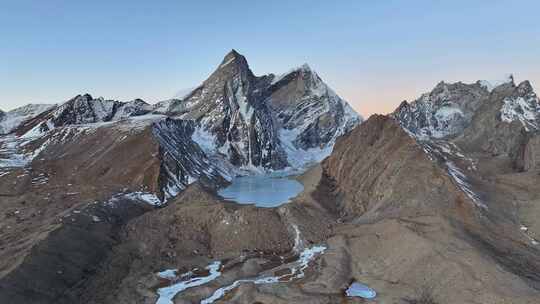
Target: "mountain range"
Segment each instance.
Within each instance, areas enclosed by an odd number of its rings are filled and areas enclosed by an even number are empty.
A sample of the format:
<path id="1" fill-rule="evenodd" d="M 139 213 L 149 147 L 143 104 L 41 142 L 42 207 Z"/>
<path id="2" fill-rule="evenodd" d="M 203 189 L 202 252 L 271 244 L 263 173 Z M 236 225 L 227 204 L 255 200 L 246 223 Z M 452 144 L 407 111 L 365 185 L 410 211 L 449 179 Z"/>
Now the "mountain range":
<path id="1" fill-rule="evenodd" d="M 50 143 L 61 144 L 67 137 L 58 140 L 57 135 L 68 130 L 75 132 L 92 132 L 101 128 L 110 128 L 118 132 L 137 124 L 142 129 L 146 124 L 152 129 L 153 139 L 159 145 L 161 165 L 158 183 L 162 188 L 157 194 L 162 200 L 175 195 L 193 181 L 200 179 L 209 180 L 214 184 L 220 184 L 236 175 L 273 170 L 298 170 L 329 155 L 335 139 L 361 122 L 362 118 L 306 65 L 279 76 L 271 74 L 259 77 L 254 76 L 243 56 L 232 50 L 208 79 L 181 99 L 172 99 L 151 105 L 139 99 L 125 102 L 95 98 L 88 94 L 79 95 L 59 105 L 30 105 L 8 112 L 0 121 L 7 139 L 19 152 L 6 156 L 4 162 L 14 159 L 26 159 L 20 164 L 26 164 L 37 152 L 26 148 L 29 141 L 41 141 L 40 150 Z"/>
<path id="2" fill-rule="evenodd" d="M 540 295 L 540 101 L 528 80 L 517 84 L 512 76 L 497 83 L 479 81 L 471 84 L 442 82 L 412 102 L 403 101 L 390 115 L 373 115 L 365 121 L 306 64 L 281 75 L 254 76 L 244 56 L 232 49 L 203 84 L 152 106 L 139 99 L 123 103 L 83 94 L 57 105 L 30 105 L 0 114 L 0 197 L 3 211 L 0 215 L 0 303 L 358 303 L 537 303 Z M 239 176 L 286 175 L 304 184 L 304 191 L 285 204 L 272 208 L 235 204 L 216 193 Z M 351 282 L 360 282 L 377 291 L 375 299 L 361 300 L 345 296 Z"/>

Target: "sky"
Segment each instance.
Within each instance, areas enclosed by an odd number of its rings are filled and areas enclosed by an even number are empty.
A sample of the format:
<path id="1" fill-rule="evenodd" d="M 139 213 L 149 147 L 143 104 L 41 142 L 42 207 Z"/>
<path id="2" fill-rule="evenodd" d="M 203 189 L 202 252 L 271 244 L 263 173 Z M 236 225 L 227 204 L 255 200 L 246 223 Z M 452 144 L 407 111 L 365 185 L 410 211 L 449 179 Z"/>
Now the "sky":
<path id="1" fill-rule="evenodd" d="M 517 81 L 530 80 L 536 90 L 540 89 L 540 0 L 511 1 L 484 0 L 422 1 L 411 0 L 275 1 L 172 1 L 118 1 L 0 0 L 0 109 L 7 110 L 29 103 L 59 103 L 86 91 L 94 96 L 125 101 L 140 98 L 152 103 L 172 97 L 177 91 L 198 85 L 217 67 L 225 54 L 233 48 L 245 56 L 255 74 L 282 73 L 306 62 L 342 97 L 364 116 L 392 112 L 402 100 L 413 100 L 443 80 L 471 82 L 481 79 L 498 79 L 511 72 Z"/>

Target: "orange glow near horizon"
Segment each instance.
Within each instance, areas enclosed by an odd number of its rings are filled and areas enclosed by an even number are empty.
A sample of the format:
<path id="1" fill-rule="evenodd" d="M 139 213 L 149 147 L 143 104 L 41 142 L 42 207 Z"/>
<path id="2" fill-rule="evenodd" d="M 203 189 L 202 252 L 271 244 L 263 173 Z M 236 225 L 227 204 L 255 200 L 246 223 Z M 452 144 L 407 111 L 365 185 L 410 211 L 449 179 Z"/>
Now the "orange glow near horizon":
<path id="1" fill-rule="evenodd" d="M 366 87 L 355 87 L 351 86 L 345 87 L 341 87 L 336 90 L 338 95 L 347 100 L 354 110 L 360 114 L 366 119 L 373 114 L 388 114 L 392 112 L 398 107 L 401 102 L 405 100 L 409 102 L 414 101 L 424 93 L 430 92 L 437 84 L 438 80 L 430 84 L 420 85 L 410 85 L 408 86 L 396 84 L 392 85 L 389 81 L 386 88 L 382 85 L 377 85 L 373 84 L 372 88 Z M 516 85 L 525 80 L 529 80 L 534 88 L 536 93 L 540 95 L 540 75 L 532 79 L 526 79 L 516 78 Z"/>

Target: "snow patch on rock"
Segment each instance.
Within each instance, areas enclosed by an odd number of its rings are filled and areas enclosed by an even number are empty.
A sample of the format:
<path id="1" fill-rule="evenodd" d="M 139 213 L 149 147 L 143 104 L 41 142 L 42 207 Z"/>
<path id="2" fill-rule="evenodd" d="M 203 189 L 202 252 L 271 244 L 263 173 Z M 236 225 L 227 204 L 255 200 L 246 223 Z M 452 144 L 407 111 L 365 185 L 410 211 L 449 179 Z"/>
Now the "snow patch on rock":
<path id="1" fill-rule="evenodd" d="M 320 162 L 331 154 L 335 141 L 321 148 L 317 147 L 305 149 L 296 147 L 295 141 L 302 132 L 302 130 L 294 129 L 290 130 L 284 129 L 280 129 L 280 135 L 281 143 L 287 155 L 287 160 L 289 164 L 289 169 L 302 169 L 307 167 L 311 164 Z"/>
<path id="2" fill-rule="evenodd" d="M 137 191 L 139 192 L 134 192 L 126 194 L 123 195 L 123 197 L 134 200 L 146 203 L 154 206 L 158 206 L 162 204 L 162 202 L 155 194 L 147 192 L 143 192 Z"/>
<path id="3" fill-rule="evenodd" d="M 539 124 L 540 118 L 540 105 L 537 100 L 536 96 L 533 96 L 529 98 L 519 97 L 508 97 L 503 100 L 503 104 L 500 111 L 501 113 L 501 119 L 502 121 L 510 123 L 514 121 L 519 121 L 524 127 L 527 131 L 533 130 L 537 130 L 540 128 Z"/>

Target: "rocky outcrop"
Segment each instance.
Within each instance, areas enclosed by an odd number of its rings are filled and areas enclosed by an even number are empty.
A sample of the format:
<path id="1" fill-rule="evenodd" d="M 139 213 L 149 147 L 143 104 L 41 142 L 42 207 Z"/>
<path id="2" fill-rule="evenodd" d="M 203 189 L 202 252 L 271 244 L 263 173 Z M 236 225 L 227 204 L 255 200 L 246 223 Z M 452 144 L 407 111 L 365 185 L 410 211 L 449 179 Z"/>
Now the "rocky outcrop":
<path id="1" fill-rule="evenodd" d="M 519 170 L 525 171 L 529 171 L 537 169 L 540 169 L 540 134 L 533 134 L 535 135 L 528 136 L 523 144 L 520 148 L 517 160 L 516 161 L 516 165 Z"/>

